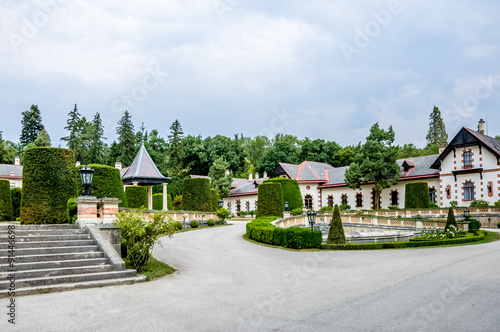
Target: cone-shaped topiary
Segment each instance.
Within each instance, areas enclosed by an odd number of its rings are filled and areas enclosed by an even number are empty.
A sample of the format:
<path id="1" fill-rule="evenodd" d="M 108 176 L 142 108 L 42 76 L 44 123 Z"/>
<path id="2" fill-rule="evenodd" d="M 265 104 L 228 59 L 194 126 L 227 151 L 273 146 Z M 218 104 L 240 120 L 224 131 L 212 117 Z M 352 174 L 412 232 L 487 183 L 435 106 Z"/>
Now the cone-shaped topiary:
<path id="1" fill-rule="evenodd" d="M 330 224 L 330 228 L 327 240 L 327 244 L 345 244 L 346 240 L 344 231 L 341 219 L 340 212 L 338 205 L 335 205 L 334 209 L 333 214 L 332 220 Z"/>
<path id="2" fill-rule="evenodd" d="M 13 221 L 13 206 L 12 204 L 10 182 L 7 180 L 0 180 L 0 221 Z"/>
<path id="3" fill-rule="evenodd" d="M 451 206 L 449 209 L 446 225 L 445 227 L 445 231 L 448 231 L 451 225 L 452 225 L 458 229 L 457 223 L 454 214 L 453 209 Z"/>

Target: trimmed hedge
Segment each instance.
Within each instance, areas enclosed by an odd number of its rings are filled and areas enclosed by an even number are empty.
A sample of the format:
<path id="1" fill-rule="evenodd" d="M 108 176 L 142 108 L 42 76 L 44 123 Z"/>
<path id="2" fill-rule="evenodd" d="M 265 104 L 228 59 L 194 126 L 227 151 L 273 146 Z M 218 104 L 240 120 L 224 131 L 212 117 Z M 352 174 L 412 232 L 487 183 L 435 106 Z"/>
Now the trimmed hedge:
<path id="1" fill-rule="evenodd" d="M 410 183 L 406 184 L 405 189 L 405 209 L 416 208 L 431 208 L 431 203 L 429 193 L 428 182 L 417 182 L 415 183 Z"/>
<path id="2" fill-rule="evenodd" d="M 54 224 L 67 222 L 67 202 L 69 198 L 77 196 L 76 187 L 76 181 L 77 177 L 76 173 L 74 152 L 68 149 L 56 148 L 39 147 L 35 148 L 31 148 L 25 151 L 23 161 L 23 186 L 21 204 L 21 223 L 26 224 Z"/>
<path id="3" fill-rule="evenodd" d="M 278 228 L 270 223 L 278 218 L 276 217 L 262 217 L 256 219 L 250 223 L 247 223 L 246 228 L 248 237 L 256 241 L 272 245 L 282 246 L 286 248 L 298 249 L 319 248 L 322 243 L 322 232 L 317 230 L 313 231 L 308 228 L 293 227 L 285 229 Z"/>
<path id="4" fill-rule="evenodd" d="M 469 230 L 471 231 L 475 230 L 479 230 L 480 229 L 482 225 L 481 222 L 475 219 L 470 219 L 469 222 Z"/>
<path id="5" fill-rule="evenodd" d="M 16 187 L 11 189 L 11 196 L 13 208 L 13 215 L 14 219 L 16 219 L 20 217 L 21 198 L 22 194 L 22 189 Z"/>
<path id="6" fill-rule="evenodd" d="M 199 223 L 197 220 L 192 220 L 190 223 L 190 227 L 193 228 L 198 228 L 200 224 Z"/>
<path id="7" fill-rule="evenodd" d="M 207 225 L 208 227 L 212 227 L 215 226 L 216 222 L 214 219 L 208 219 L 207 221 Z"/>
<path id="8" fill-rule="evenodd" d="M 88 166 L 95 170 L 94 174 L 91 189 L 90 187 L 91 194 L 97 198 L 102 198 L 106 197 L 111 198 L 118 198 L 121 202 L 118 207 L 128 207 L 127 201 L 127 197 L 125 193 L 123 183 L 118 169 L 110 166 L 97 164 L 89 164 Z M 78 171 L 78 170 L 85 166 L 79 166 L 77 169 L 77 190 L 79 194 L 83 189 Z"/>
<path id="9" fill-rule="evenodd" d="M 12 202 L 11 193 L 10 182 L 7 180 L 0 180 L 0 221 L 13 221 L 14 217 L 13 212 L 13 206 Z"/>
<path id="10" fill-rule="evenodd" d="M 303 204 L 302 195 L 297 181 L 293 179 L 285 178 L 273 178 L 262 182 L 265 183 L 280 183 L 282 190 L 283 202 L 289 202 L 288 210 L 291 211 L 294 209 L 298 208 L 302 209 Z"/>
<path id="11" fill-rule="evenodd" d="M 447 220 L 445 228 L 445 230 L 447 230 L 451 227 L 449 226 L 453 226 L 458 229 L 458 227 L 455 216 L 454 217 L 454 212 L 452 207 L 450 207 L 448 213 Z"/>
<path id="12" fill-rule="evenodd" d="M 344 231 L 339 208 L 337 204 L 334 207 L 332 219 L 330 223 L 330 227 L 327 239 L 327 244 L 345 244 L 346 242 L 345 232 Z"/>
<path id="13" fill-rule="evenodd" d="M 211 211 L 217 211 L 218 207 L 219 195 L 217 190 L 216 189 L 212 189 L 210 190 L 211 204 Z"/>
<path id="14" fill-rule="evenodd" d="M 68 221 L 70 224 L 74 224 L 76 221 L 78 216 L 77 215 L 77 203 L 75 202 L 76 198 L 70 198 L 67 203 L 67 211 Z"/>
<path id="15" fill-rule="evenodd" d="M 148 191 L 147 187 L 141 186 L 127 186 L 125 191 L 127 196 L 128 208 L 132 209 L 136 209 L 147 208 L 148 206 Z"/>
<path id="16" fill-rule="evenodd" d="M 207 178 L 189 178 L 183 180 L 182 203 L 182 209 L 186 211 L 191 211 L 208 212 L 212 211 L 210 180 Z"/>
<path id="17" fill-rule="evenodd" d="M 258 186 L 258 201 L 257 218 L 261 217 L 272 216 L 277 216 L 282 217 L 284 205 L 281 184 L 277 182 L 270 182 L 264 183 Z"/>
<path id="18" fill-rule="evenodd" d="M 162 193 L 158 193 L 153 195 L 153 210 L 155 210 L 159 211 L 163 210 L 163 195 Z M 167 194 L 167 207 L 169 211 L 172 211 L 172 199 L 170 194 Z"/>

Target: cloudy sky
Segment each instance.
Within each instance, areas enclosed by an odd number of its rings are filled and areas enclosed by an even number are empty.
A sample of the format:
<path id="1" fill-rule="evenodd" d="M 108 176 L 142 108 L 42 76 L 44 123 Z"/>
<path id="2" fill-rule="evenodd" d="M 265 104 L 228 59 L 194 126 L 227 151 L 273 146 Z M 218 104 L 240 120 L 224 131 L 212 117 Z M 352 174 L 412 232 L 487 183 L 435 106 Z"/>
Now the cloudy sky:
<path id="1" fill-rule="evenodd" d="M 186 134 L 207 136 L 243 134 L 247 136 L 265 135 L 272 136 L 279 132 L 305 137 L 334 140 L 343 145 L 354 144 L 365 139 L 372 124 L 378 121 L 383 127 L 394 126 L 398 144 L 411 143 L 424 147 L 429 117 L 434 105 L 440 108 L 451 137 L 462 126 L 477 128 L 478 119 L 488 117 L 489 135 L 500 134 L 497 124 L 500 120 L 500 2 L 492 0 L 464 1 L 436 0 L 369 0 L 347 1 L 323 0 L 164 0 L 120 1 L 70 0 L 8 1 L 0 1 L 0 127 L 5 139 L 17 141 L 21 130 L 21 112 L 37 103 L 54 145 L 60 144 L 59 138 L 65 135 L 66 116 L 76 102 L 81 113 L 90 119 L 98 110 L 104 120 L 108 142 L 116 138 L 116 122 L 128 108 L 137 130 L 143 121 L 148 130 L 157 129 L 165 138 L 172 122 L 178 118 Z"/>

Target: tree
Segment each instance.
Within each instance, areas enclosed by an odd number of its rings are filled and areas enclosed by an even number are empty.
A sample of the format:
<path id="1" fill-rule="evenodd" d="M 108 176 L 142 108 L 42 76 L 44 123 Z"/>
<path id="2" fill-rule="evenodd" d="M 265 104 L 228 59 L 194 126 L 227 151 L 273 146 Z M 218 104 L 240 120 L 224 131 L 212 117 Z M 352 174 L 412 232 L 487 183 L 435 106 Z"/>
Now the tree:
<path id="1" fill-rule="evenodd" d="M 183 146 L 183 134 L 182 128 L 180 122 L 176 119 L 170 127 L 170 134 L 168 138 L 169 151 L 168 156 L 167 166 L 170 176 L 178 176 L 183 166 L 184 151 Z"/>
<path id="2" fill-rule="evenodd" d="M 434 109 L 430 115 L 430 119 L 429 130 L 426 139 L 429 145 L 436 145 L 439 147 L 445 147 L 448 143 L 448 134 L 447 134 L 444 122 L 441 116 L 441 113 L 438 107 L 434 106 Z"/>
<path id="3" fill-rule="evenodd" d="M 136 137 L 134 133 L 134 126 L 131 120 L 131 116 L 127 110 L 125 112 L 121 119 L 119 120 L 118 125 L 116 132 L 118 135 L 118 144 L 119 158 L 124 167 L 127 167 L 131 165 L 135 157 L 136 144 Z"/>
<path id="4" fill-rule="evenodd" d="M 4 163 L 5 159 L 6 159 L 7 153 L 5 146 L 5 141 L 3 139 L 2 135 L 2 131 L 0 131 L 0 163 Z"/>
<path id="5" fill-rule="evenodd" d="M 457 229 L 458 229 L 458 226 L 454 215 L 453 208 L 451 207 L 449 207 L 449 211 L 448 213 L 446 225 L 445 227 L 445 231 L 448 231 L 452 225 L 453 226 Z"/>
<path id="6" fill-rule="evenodd" d="M 105 144 L 103 140 L 105 140 L 104 133 L 104 128 L 101 117 L 99 112 L 96 112 L 92 121 L 89 127 L 90 131 L 89 140 L 89 145 L 87 161 L 88 163 L 103 164 L 105 161 Z"/>
<path id="7" fill-rule="evenodd" d="M 309 138 L 305 138 L 304 140 L 300 142 L 301 150 L 299 156 L 299 162 L 307 161 L 329 163 L 327 164 L 333 165 L 334 163 L 335 157 L 341 148 L 337 143 L 333 142 L 326 141 L 321 139 L 311 140 Z"/>
<path id="8" fill-rule="evenodd" d="M 22 112 L 22 122 L 21 120 L 22 129 L 20 139 L 23 145 L 27 145 L 29 143 L 34 142 L 37 138 L 39 134 L 44 128 L 42 121 L 40 110 L 39 110 L 37 105 L 32 105 L 30 109 Z"/>
<path id="9" fill-rule="evenodd" d="M 269 139 L 265 136 L 257 136 L 253 139 L 248 138 L 244 141 L 243 148 L 244 146 L 244 151 L 247 157 L 249 162 L 253 165 L 257 165 L 265 151 L 270 145 Z"/>
<path id="10" fill-rule="evenodd" d="M 360 152 L 355 156 L 355 160 L 346 171 L 345 176 L 345 182 L 350 188 L 355 189 L 360 188 L 361 185 L 373 184 L 375 209 L 379 209 L 380 195 L 382 190 L 390 187 L 398 182 L 400 173 L 400 166 L 396 163 L 397 153 L 397 147 L 391 145 L 396 137 L 391 125 L 387 131 L 380 128 L 377 122 L 371 128 L 365 144 L 360 147 Z"/>
<path id="11" fill-rule="evenodd" d="M 245 171 L 246 157 L 243 147 L 243 139 L 240 139 L 236 134 L 233 139 L 220 135 L 218 135 L 212 138 L 208 137 L 205 139 L 204 143 L 208 157 L 208 167 L 210 168 L 218 157 L 223 157 L 227 161 L 229 165 L 228 169 L 234 173 L 232 174 L 239 174 Z"/>
<path id="12" fill-rule="evenodd" d="M 211 187 L 216 190 L 219 195 L 219 197 L 224 198 L 229 197 L 231 188 L 232 179 L 232 175 L 226 176 L 226 171 L 229 167 L 229 163 L 225 161 L 225 160 L 222 156 L 215 161 L 210 169 L 208 176 L 210 177 L 211 181 Z"/>
<path id="13" fill-rule="evenodd" d="M 273 144 L 271 148 L 267 149 L 264 153 L 257 166 L 257 170 L 261 173 L 266 172 L 270 173 L 274 171 L 277 165 L 281 162 L 294 164 L 298 163 L 300 150 L 297 144 L 297 139 L 295 136 L 278 134 L 273 140 Z"/>
<path id="14" fill-rule="evenodd" d="M 79 140 L 82 127 L 81 129 L 82 124 L 81 119 L 82 121 L 81 115 L 77 108 L 77 104 L 75 104 L 73 110 L 68 113 L 69 117 L 67 121 L 67 125 L 63 128 L 68 131 L 68 136 L 62 137 L 61 140 L 66 142 L 67 147 L 75 152 L 80 149 L 80 140 Z M 78 156 L 76 156 L 76 160 L 79 160 Z"/>
<path id="15" fill-rule="evenodd" d="M 167 144 L 164 138 L 160 137 L 158 132 L 155 128 L 147 136 L 145 143 L 145 146 L 153 161 L 158 168 L 161 174 L 168 174 L 168 170 L 165 163 L 165 158 L 167 150 Z"/>
<path id="16" fill-rule="evenodd" d="M 333 215 L 332 219 L 330 223 L 330 227 L 327 240 L 327 244 L 332 244 L 339 245 L 344 244 L 346 243 L 346 239 L 344 231 L 339 208 L 337 204 L 336 204 L 333 211 Z"/>

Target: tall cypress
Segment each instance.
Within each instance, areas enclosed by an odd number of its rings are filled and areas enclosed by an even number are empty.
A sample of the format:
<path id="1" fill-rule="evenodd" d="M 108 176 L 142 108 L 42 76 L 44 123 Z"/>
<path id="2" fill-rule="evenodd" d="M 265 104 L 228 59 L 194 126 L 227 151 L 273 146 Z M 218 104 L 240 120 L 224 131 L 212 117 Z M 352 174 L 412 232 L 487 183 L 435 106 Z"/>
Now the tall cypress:
<path id="1" fill-rule="evenodd" d="M 30 109 L 22 112 L 22 122 L 21 120 L 22 129 L 21 133 L 20 140 L 23 145 L 27 145 L 29 143 L 33 142 L 37 139 L 39 134 L 44 128 L 40 111 L 37 105 L 32 105 Z"/>
<path id="2" fill-rule="evenodd" d="M 426 139 L 429 147 L 431 145 L 436 145 L 439 147 L 445 147 L 448 143 L 448 136 L 444 122 L 442 118 L 441 113 L 438 107 L 434 106 L 434 108 L 430 116 L 429 130 Z"/>
<path id="3" fill-rule="evenodd" d="M 330 223 L 330 228 L 327 240 L 327 244 L 344 244 L 346 243 L 346 239 L 341 219 L 340 211 L 338 205 L 335 205 L 332 219 Z"/>
<path id="4" fill-rule="evenodd" d="M 116 132 L 118 135 L 118 142 L 120 154 L 120 160 L 125 168 L 131 165 L 135 157 L 135 153 L 136 147 L 135 145 L 136 141 L 136 137 L 134 131 L 134 126 L 131 119 L 131 116 L 127 110 L 125 112 L 121 119 L 119 120 L 118 125 Z"/>

